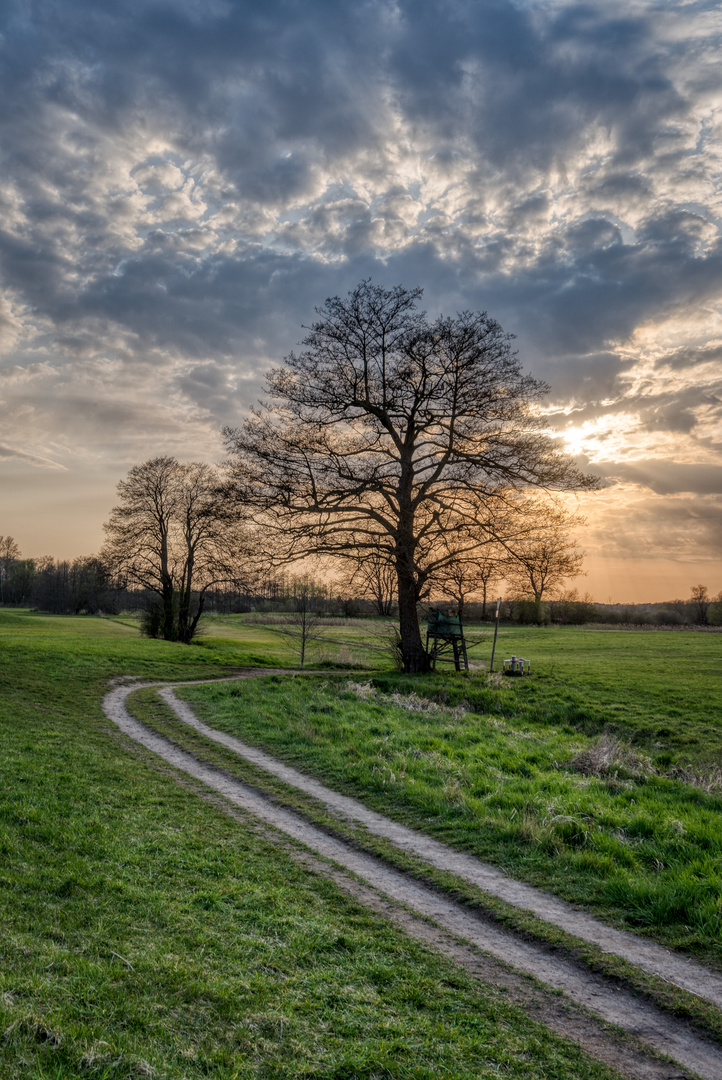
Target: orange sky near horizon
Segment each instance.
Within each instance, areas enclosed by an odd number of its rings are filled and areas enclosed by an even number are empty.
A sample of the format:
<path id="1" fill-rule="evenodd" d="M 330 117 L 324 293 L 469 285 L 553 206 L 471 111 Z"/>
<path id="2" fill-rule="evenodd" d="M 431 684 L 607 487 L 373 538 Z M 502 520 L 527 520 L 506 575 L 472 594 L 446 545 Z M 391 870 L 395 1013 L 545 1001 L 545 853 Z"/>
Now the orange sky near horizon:
<path id="1" fill-rule="evenodd" d="M 586 515 L 587 525 L 576 533 L 581 547 L 586 553 L 583 575 L 569 582 L 569 586 L 601 603 L 655 603 L 677 599 L 687 599 L 694 584 L 705 584 L 713 596 L 722 590 L 722 566 L 718 560 L 694 558 L 694 544 L 687 552 L 679 550 L 675 558 L 665 557 L 664 544 L 653 546 L 640 558 L 629 553 L 637 534 L 631 527 L 625 534 L 625 520 L 634 521 L 634 495 L 644 500 L 645 490 L 634 488 L 627 492 L 630 501 L 614 505 L 615 520 L 610 518 L 606 491 L 569 499 L 570 507 Z M 11 532 L 26 557 L 52 556 L 57 559 L 69 559 L 96 553 L 101 547 L 104 537 L 102 526 L 115 502 L 114 479 L 111 475 L 97 475 L 78 492 L 76 480 L 68 470 L 46 472 L 31 485 L 24 469 L 15 468 L 11 493 L 15 509 L 15 529 Z"/>

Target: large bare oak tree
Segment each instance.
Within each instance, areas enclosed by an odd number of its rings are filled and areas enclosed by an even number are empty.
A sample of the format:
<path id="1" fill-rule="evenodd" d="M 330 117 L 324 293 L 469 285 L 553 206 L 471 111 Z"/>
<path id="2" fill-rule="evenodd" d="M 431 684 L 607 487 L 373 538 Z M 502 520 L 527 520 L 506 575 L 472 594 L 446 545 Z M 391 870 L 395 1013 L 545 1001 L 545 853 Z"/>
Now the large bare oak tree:
<path id="1" fill-rule="evenodd" d="M 396 573 L 402 656 L 407 672 L 422 672 L 428 668 L 416 607 L 429 581 L 451 556 L 443 538 L 453 533 L 455 557 L 472 554 L 494 538 L 495 507 L 507 508 L 510 493 L 527 488 L 579 489 L 594 486 L 543 432 L 543 422 L 535 406 L 548 387 L 524 373 L 503 329 L 485 313 L 463 313 L 431 322 L 417 310 L 421 289 L 384 288 L 365 280 L 344 299 L 335 296 L 320 307 L 298 354 L 293 353 L 267 377 L 269 400 L 239 429 L 226 429 L 225 434 L 235 477 L 235 495 L 274 538 L 280 557 L 291 560 L 318 553 L 338 560 L 383 550 Z"/>

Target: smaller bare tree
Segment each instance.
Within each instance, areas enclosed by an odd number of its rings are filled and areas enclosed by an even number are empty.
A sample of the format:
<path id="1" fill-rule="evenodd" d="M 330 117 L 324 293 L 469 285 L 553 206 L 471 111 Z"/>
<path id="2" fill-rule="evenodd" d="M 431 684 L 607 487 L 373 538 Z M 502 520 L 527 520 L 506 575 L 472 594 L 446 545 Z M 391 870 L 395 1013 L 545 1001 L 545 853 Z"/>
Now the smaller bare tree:
<path id="1" fill-rule="evenodd" d="M 692 587 L 691 591 L 691 595 L 688 603 L 691 609 L 693 621 L 697 625 L 706 625 L 708 622 L 708 613 L 710 604 L 712 601 L 706 586 L 700 584 Z"/>
<path id="2" fill-rule="evenodd" d="M 196 634 L 208 589 L 224 582 L 239 583 L 248 570 L 249 546 L 248 533 L 235 506 L 218 498 L 219 476 L 211 466 L 196 462 L 183 464 L 171 457 L 157 457 L 131 469 L 127 478 L 118 484 L 119 504 L 113 510 L 106 526 L 107 540 L 101 556 L 116 578 L 146 590 L 157 599 L 149 609 L 146 630 L 149 635 L 189 643 Z"/>
<path id="3" fill-rule="evenodd" d="M 293 601 L 294 611 L 288 622 L 282 625 L 274 625 L 267 627 L 274 632 L 288 638 L 298 646 L 300 657 L 300 668 L 304 667 L 307 649 L 309 644 L 323 636 L 321 625 L 321 613 L 318 608 L 317 599 L 309 588 L 302 585 L 295 590 L 295 595 Z"/>
<path id="4" fill-rule="evenodd" d="M 542 503 L 535 500 L 529 503 L 526 509 L 527 519 L 535 523 L 533 529 L 523 538 L 508 546 L 504 577 L 511 588 L 523 596 L 528 594 L 533 598 L 537 623 L 542 621 L 542 602 L 544 597 L 553 596 L 566 579 L 578 577 L 582 573 L 583 555 L 577 542 L 571 535 L 572 529 L 584 523 L 580 516 L 570 514 L 561 507 Z"/>

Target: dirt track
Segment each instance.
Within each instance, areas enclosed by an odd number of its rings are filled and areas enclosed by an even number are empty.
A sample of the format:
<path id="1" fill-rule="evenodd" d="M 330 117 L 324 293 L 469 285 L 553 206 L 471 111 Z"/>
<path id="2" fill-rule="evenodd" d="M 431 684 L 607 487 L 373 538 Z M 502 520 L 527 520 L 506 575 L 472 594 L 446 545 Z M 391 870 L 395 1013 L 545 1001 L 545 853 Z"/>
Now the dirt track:
<path id="1" fill-rule="evenodd" d="M 511 903 L 534 912 L 542 918 L 716 1004 L 722 1006 L 722 979 L 715 973 L 653 943 L 613 929 L 541 891 L 511 879 L 493 867 L 398 824 L 285 765 L 266 754 L 199 722 L 188 706 L 176 699 L 171 685 L 135 683 L 110 690 L 103 703 L 105 714 L 128 736 L 248 814 L 310 850 L 316 857 L 300 854 L 292 844 L 290 853 L 336 881 L 356 898 L 486 982 L 506 988 L 534 1016 L 630 1078 L 669 1080 L 695 1074 L 708 1080 L 722 1080 L 722 1049 L 683 1023 L 610 981 L 488 922 L 379 860 L 332 836 L 233 777 L 202 762 L 132 718 L 126 708 L 126 696 L 142 686 L 156 685 L 180 720 L 292 786 L 310 794 L 334 810 L 393 843 Z M 632 1036 L 632 1043 L 611 1033 L 585 1014 L 586 1010 Z M 566 1001 L 540 992 L 525 975 L 565 994 Z M 644 1047 L 668 1056 L 686 1071 L 654 1059 Z M 344 869 L 335 870 L 317 856 Z"/>

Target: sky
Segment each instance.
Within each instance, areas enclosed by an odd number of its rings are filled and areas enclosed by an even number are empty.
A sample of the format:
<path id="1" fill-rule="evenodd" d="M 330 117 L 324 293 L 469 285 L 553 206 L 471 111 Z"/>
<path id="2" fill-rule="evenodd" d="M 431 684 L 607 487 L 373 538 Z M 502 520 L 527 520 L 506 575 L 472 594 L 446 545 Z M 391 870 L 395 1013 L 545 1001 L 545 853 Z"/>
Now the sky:
<path id="1" fill-rule="evenodd" d="M 316 306 L 369 277 L 381 285 L 422 286 L 428 315 L 485 309 L 513 334 L 523 367 L 552 387 L 544 405 L 551 431 L 604 486 L 579 500 L 587 575 L 575 584 L 601 601 L 643 602 L 686 596 L 695 583 L 722 590 L 722 244 L 721 240 L 722 10 L 709 0 L 483 0 L 262 0 L 113 0 L 4 0 L 0 22 L 0 533 L 14 536 L 26 556 L 72 557 L 98 551 L 117 483 L 133 465 L 163 453 L 185 460 L 222 461 L 221 425 L 237 426 L 262 393 L 263 373 L 297 346 Z"/>

